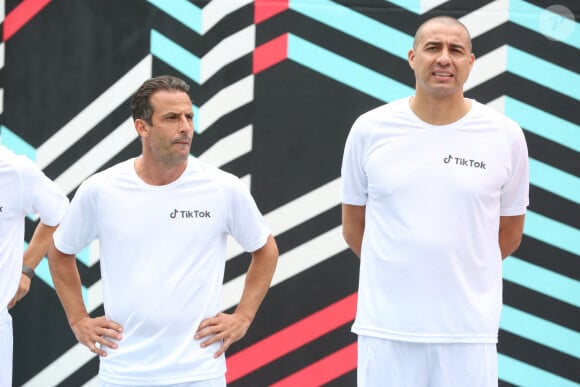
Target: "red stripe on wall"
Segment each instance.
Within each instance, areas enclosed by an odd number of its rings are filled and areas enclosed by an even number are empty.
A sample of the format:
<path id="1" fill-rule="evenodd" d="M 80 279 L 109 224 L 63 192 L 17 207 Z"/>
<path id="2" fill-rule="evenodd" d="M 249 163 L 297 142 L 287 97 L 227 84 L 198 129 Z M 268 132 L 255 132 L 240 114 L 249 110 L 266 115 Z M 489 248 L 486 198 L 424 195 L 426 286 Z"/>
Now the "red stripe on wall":
<path id="1" fill-rule="evenodd" d="M 4 41 L 6 41 L 28 22 L 48 4 L 52 0 L 24 0 L 9 13 L 5 18 L 3 35 Z"/>
<path id="2" fill-rule="evenodd" d="M 245 349 L 227 358 L 227 383 L 232 382 L 283 356 L 296 349 L 353 320 L 355 315 L 357 294 L 356 292 L 295 323 L 281 330 Z"/>
<path id="3" fill-rule="evenodd" d="M 353 343 L 289 376 L 271 385 L 270 387 L 312 387 L 321 386 L 357 368 L 357 343 Z"/>
<path id="4" fill-rule="evenodd" d="M 253 54 L 253 74 L 256 74 L 286 59 L 288 54 L 288 34 L 284 34 L 256 48 Z"/>
<path id="5" fill-rule="evenodd" d="M 254 24 L 260 23 L 288 9 L 289 9 L 289 0 L 255 0 L 254 17 Z"/>

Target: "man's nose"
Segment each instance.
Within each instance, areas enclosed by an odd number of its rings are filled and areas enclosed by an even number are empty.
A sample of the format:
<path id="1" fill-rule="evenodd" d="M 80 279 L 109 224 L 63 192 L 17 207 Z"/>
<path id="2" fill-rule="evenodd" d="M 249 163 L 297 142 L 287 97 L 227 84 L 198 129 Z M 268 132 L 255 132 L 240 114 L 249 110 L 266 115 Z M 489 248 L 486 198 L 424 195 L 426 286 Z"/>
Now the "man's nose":
<path id="1" fill-rule="evenodd" d="M 193 131 L 193 121 L 190 119 L 185 115 L 181 115 L 179 121 L 179 127 L 181 131 Z"/>
<path id="2" fill-rule="evenodd" d="M 449 64 L 450 60 L 450 57 L 448 49 L 445 48 L 441 50 L 440 54 L 437 59 L 437 63 L 444 65 Z"/>

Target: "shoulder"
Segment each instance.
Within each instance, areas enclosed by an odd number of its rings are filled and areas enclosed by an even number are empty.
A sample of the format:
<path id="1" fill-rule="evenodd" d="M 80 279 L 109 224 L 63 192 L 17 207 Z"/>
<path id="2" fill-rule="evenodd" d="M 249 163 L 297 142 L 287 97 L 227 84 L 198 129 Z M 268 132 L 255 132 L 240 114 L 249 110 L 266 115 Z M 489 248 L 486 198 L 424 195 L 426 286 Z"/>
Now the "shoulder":
<path id="1" fill-rule="evenodd" d="M 4 146 L 0 146 L 0 161 L 7 167 L 19 171 L 23 169 L 34 170 L 40 170 L 35 163 L 27 157 L 23 155 L 17 154 L 12 151 Z"/>
<path id="2" fill-rule="evenodd" d="M 474 111 L 474 115 L 477 119 L 481 120 L 488 121 L 490 125 L 493 125 L 507 134 L 513 135 L 522 132 L 522 130 L 518 123 L 509 117 L 502 113 L 475 100 L 472 100 Z"/>
<path id="3" fill-rule="evenodd" d="M 371 132 L 377 128 L 389 124 L 389 122 L 398 122 L 401 120 L 407 120 L 409 117 L 409 111 L 408 98 L 402 98 L 377 107 L 359 116 L 353 125 L 353 130 L 367 132 Z"/>
<path id="4" fill-rule="evenodd" d="M 361 115 L 355 122 L 350 130 L 347 142 L 347 147 L 352 148 L 364 153 L 365 149 L 369 149 L 375 142 L 377 138 L 387 136 L 406 131 L 409 125 L 413 123 L 412 113 L 409 104 L 409 97 L 401 99 L 395 100 L 389 103 L 377 107 Z"/>
<path id="5" fill-rule="evenodd" d="M 188 159 L 188 173 L 199 176 L 204 180 L 211 184 L 215 185 L 216 187 L 229 188 L 236 188 L 243 185 L 239 178 L 233 174 L 225 171 L 217 167 L 207 163 L 193 156 Z"/>
<path id="6" fill-rule="evenodd" d="M 527 146 L 523 130 L 517 122 L 504 114 L 490 107 L 473 100 L 474 113 L 473 116 L 474 120 L 473 122 L 476 126 L 490 130 L 497 134 L 505 145 L 510 153 L 515 154 L 523 154 L 522 152 L 527 153 Z"/>
<path id="7" fill-rule="evenodd" d="M 40 184 L 45 176 L 41 169 L 37 166 L 35 162 L 30 159 L 26 156 L 15 153 L 3 146 L 0 146 L 0 167 L 5 173 L 8 172 L 22 181 L 25 185 Z"/>
<path id="8" fill-rule="evenodd" d="M 111 181 L 115 179 L 121 178 L 125 175 L 128 175 L 129 168 L 133 166 L 134 159 L 129 159 L 114 165 L 104 170 L 98 172 L 92 175 L 82 182 L 80 188 L 85 191 L 97 191 L 104 187 L 108 186 Z"/>
<path id="9" fill-rule="evenodd" d="M 358 120 L 367 120 L 371 121 L 378 120 L 383 120 L 394 114 L 397 114 L 408 109 L 408 98 L 401 98 L 403 99 L 398 99 L 374 108 L 366 112 L 359 116 Z"/>

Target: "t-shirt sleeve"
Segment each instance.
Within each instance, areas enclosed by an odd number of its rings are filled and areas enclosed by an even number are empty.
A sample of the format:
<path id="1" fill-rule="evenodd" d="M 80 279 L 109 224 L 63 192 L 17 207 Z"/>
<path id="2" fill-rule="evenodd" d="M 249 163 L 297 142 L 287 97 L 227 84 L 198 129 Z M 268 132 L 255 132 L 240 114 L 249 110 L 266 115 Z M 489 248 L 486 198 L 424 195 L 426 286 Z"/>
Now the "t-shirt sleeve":
<path id="1" fill-rule="evenodd" d="M 32 161 L 25 159 L 22 164 L 21 172 L 24 196 L 23 201 L 23 208 L 26 213 L 39 214 L 41 222 L 49 226 L 55 226 L 60 223 L 68 207 L 68 199 L 57 186 L 54 182 L 47 177 Z"/>
<path id="2" fill-rule="evenodd" d="M 513 216 L 525 214 L 526 208 L 529 204 L 529 164 L 527 147 L 524 135 L 522 130 L 517 124 L 513 123 L 512 127 L 509 128 L 508 135 L 508 144 L 511 161 L 511 171 L 508 179 L 502 188 L 500 199 L 500 216 Z"/>
<path id="3" fill-rule="evenodd" d="M 226 225 L 229 233 L 245 251 L 252 252 L 257 250 L 264 246 L 270 233 L 265 221 L 248 189 L 243 184 L 239 179 L 233 178 L 227 185 L 226 193 L 227 197 L 228 208 L 226 220 Z"/>
<path id="4" fill-rule="evenodd" d="M 76 254 L 90 244 L 94 239 L 98 238 L 98 223 L 96 207 L 96 187 L 92 184 L 88 184 L 87 181 L 80 186 L 71 202 L 68 210 L 59 227 L 53 235 L 54 242 L 57 249 L 66 254 Z"/>
<path id="5" fill-rule="evenodd" d="M 365 205 L 367 200 L 368 193 L 367 186 L 367 177 L 364 168 L 363 155 L 364 157 L 364 141 L 362 128 L 363 124 L 360 117 L 354 124 L 347 138 L 344 151 L 341 170 L 341 200 L 343 204 L 360 205 Z"/>

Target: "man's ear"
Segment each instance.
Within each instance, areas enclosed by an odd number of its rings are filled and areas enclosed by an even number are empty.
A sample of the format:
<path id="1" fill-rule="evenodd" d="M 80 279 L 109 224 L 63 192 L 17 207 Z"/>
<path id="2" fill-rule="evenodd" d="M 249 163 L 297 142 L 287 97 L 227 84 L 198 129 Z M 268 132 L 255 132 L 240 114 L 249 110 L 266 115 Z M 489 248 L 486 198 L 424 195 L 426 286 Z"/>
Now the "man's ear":
<path id="1" fill-rule="evenodd" d="M 135 129 L 140 138 L 147 137 L 148 135 L 148 129 L 149 129 L 147 124 L 144 120 L 140 119 L 136 119 L 134 122 Z"/>
<path id="2" fill-rule="evenodd" d="M 414 58 L 415 60 L 414 50 L 412 49 L 411 48 L 408 52 L 408 62 L 411 69 L 414 70 Z"/>

